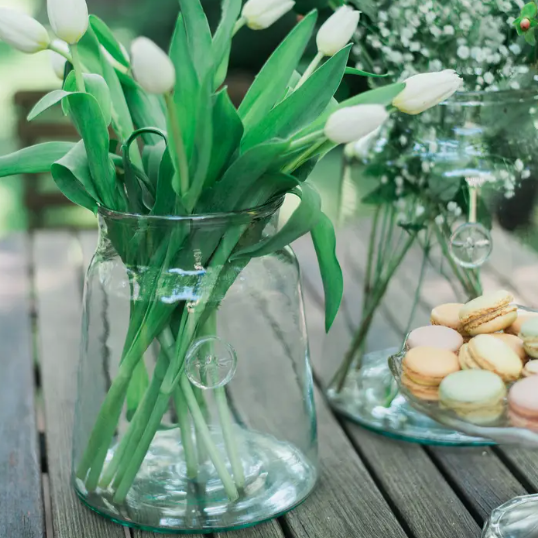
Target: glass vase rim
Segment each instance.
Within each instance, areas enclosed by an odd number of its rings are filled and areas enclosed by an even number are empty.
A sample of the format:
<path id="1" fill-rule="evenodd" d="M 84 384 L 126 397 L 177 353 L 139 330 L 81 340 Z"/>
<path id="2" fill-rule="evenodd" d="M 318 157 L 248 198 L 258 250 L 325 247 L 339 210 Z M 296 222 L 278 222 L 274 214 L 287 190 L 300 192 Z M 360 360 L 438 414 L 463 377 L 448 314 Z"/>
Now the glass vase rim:
<path id="1" fill-rule="evenodd" d="M 176 222 L 194 222 L 202 223 L 221 222 L 225 220 L 241 218 L 247 218 L 250 220 L 268 217 L 276 212 L 282 205 L 284 201 L 285 195 L 281 195 L 273 198 L 263 204 L 250 208 L 234 211 L 207 213 L 203 213 L 187 215 L 146 215 L 138 213 L 132 213 L 113 210 L 98 204 L 97 214 L 105 219 L 120 221 L 150 221 L 155 223 Z"/>
<path id="2" fill-rule="evenodd" d="M 529 100 L 538 100 L 538 86 L 535 88 L 530 87 L 517 89 L 506 89 L 494 91 L 477 90 L 456 92 L 452 97 L 440 103 L 440 106 L 450 106 L 454 105 L 465 106 L 485 106 L 500 103 L 498 102 L 513 103 Z"/>

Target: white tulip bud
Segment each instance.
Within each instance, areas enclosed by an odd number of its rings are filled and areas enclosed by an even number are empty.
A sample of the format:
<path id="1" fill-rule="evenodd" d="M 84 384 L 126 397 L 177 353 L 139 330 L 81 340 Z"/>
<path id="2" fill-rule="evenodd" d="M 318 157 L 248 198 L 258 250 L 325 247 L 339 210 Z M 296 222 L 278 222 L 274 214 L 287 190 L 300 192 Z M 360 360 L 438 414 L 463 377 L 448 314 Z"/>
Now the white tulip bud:
<path id="1" fill-rule="evenodd" d="M 87 30 L 89 25 L 88 7 L 85 0 L 47 0 L 47 7 L 49 20 L 52 28 L 57 37 L 72 45 L 77 43 L 83 37 Z"/>
<path id="2" fill-rule="evenodd" d="M 360 17 L 360 12 L 355 10 L 349 6 L 342 6 L 336 10 L 334 14 L 322 25 L 317 35 L 317 43 L 318 51 L 325 56 L 333 56 L 348 44 L 351 40 L 357 28 Z"/>
<path id="3" fill-rule="evenodd" d="M 295 6 L 295 0 L 248 0 L 245 4 L 242 11 L 242 16 L 246 21 L 247 26 L 254 30 L 259 30 L 266 29 L 278 20 Z"/>
<path id="4" fill-rule="evenodd" d="M 66 58 L 57 52 L 51 49 L 50 53 L 50 58 L 51 66 L 54 72 L 59 79 L 62 80 L 64 79 L 65 68 L 66 62 Z M 54 49 L 60 50 L 66 52 L 64 53 L 69 53 L 69 46 L 64 41 L 58 40 L 54 40 L 53 45 Z"/>
<path id="5" fill-rule="evenodd" d="M 132 43 L 131 52 L 131 64 L 134 77 L 143 89 L 149 93 L 158 94 L 164 94 L 172 91 L 175 85 L 176 75 L 174 66 L 168 55 L 153 42 L 149 39 L 144 37 L 139 37 Z"/>
<path id="6" fill-rule="evenodd" d="M 394 99 L 392 105 L 407 114 L 416 115 L 436 105 L 449 98 L 462 87 L 463 81 L 454 70 L 449 69 L 438 72 L 419 74 L 411 77 L 404 81 L 406 85 L 405 89 Z"/>
<path id="7" fill-rule="evenodd" d="M 0 8 L 0 39 L 4 41 L 16 49 L 26 53 L 35 53 L 47 49 L 50 42 L 50 39 L 46 29 L 40 23 L 30 16 L 23 13 L 5 8 Z"/>
<path id="8" fill-rule="evenodd" d="M 383 124 L 389 116 L 386 110 L 382 105 L 372 104 L 365 104 L 341 109 L 332 114 L 327 121 L 325 128 L 325 136 L 334 143 L 341 144 L 345 144 L 356 141 L 370 134 Z"/>

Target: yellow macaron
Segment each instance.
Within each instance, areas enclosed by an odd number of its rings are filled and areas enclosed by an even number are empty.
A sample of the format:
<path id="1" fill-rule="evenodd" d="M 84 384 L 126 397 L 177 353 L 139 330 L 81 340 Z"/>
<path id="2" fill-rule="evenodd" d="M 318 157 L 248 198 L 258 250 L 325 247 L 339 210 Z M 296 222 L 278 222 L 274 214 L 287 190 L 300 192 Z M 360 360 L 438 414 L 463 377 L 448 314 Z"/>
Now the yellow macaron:
<path id="1" fill-rule="evenodd" d="M 479 369 L 479 367 L 474 361 L 470 355 L 468 348 L 468 344 L 464 344 L 460 349 L 459 354 L 459 360 L 460 366 L 462 370 L 475 369 Z"/>
<path id="2" fill-rule="evenodd" d="M 448 327 L 457 331 L 464 337 L 468 336 L 466 332 L 463 330 L 461 322 L 459 318 L 459 312 L 464 305 L 461 303 L 445 303 L 447 304 L 442 304 L 432 309 L 430 317 L 430 323 L 433 325 L 438 325 Z"/>
<path id="3" fill-rule="evenodd" d="M 524 364 L 529 360 L 529 358 L 525 350 L 523 341 L 517 336 L 511 334 L 501 333 L 495 333 L 491 335 L 499 339 L 505 343 L 515 351 Z"/>
<path id="4" fill-rule="evenodd" d="M 472 339 L 467 345 L 467 350 L 472 360 L 480 369 L 492 371 L 498 375 L 506 382 L 510 382 L 515 381 L 521 377 L 523 368 L 523 364 L 516 352 L 503 341 L 491 335 L 479 335 Z"/>
<path id="5" fill-rule="evenodd" d="M 514 298 L 510 292 L 504 290 L 500 290 L 495 292 L 483 295 L 465 304 L 459 311 L 459 316 L 463 329 L 472 336 L 493 333 L 504 329 L 510 326 L 517 318 L 517 307 L 511 304 Z"/>

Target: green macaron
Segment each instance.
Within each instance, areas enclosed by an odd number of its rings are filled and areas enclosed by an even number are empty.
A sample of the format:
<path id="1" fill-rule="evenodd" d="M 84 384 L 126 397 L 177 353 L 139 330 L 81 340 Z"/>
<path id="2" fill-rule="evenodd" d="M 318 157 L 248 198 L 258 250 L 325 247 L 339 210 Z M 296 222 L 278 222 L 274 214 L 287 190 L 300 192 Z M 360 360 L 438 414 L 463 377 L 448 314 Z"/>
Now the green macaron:
<path id="1" fill-rule="evenodd" d="M 519 335 L 520 338 L 523 342 L 525 350 L 529 356 L 538 359 L 538 317 L 532 318 L 526 321 L 521 327 Z"/>
<path id="2" fill-rule="evenodd" d="M 452 410 L 463 419 L 474 424 L 487 424 L 493 422 L 501 416 L 505 409 L 506 386 L 500 376 L 492 372 L 484 370 L 463 370 L 449 375 L 442 381 L 439 391 L 440 402 L 441 406 Z"/>

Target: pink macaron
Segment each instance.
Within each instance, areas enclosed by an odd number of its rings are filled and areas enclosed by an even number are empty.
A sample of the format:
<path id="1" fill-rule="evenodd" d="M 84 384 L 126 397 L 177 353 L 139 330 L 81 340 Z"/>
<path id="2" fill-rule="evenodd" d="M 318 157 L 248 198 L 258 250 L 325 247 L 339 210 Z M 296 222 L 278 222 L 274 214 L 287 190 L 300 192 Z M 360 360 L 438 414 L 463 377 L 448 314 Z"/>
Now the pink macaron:
<path id="1" fill-rule="evenodd" d="M 538 431 L 538 376 L 532 376 L 521 380 L 515 383 L 511 388 L 508 395 L 509 413 L 512 425 L 516 427 L 520 427 Z"/>
<path id="2" fill-rule="evenodd" d="M 452 352 L 457 353 L 463 343 L 463 337 L 455 330 L 444 326 L 436 325 L 430 325 L 417 328 L 410 333 L 407 342 L 408 349 L 425 346 L 448 350 Z"/>

